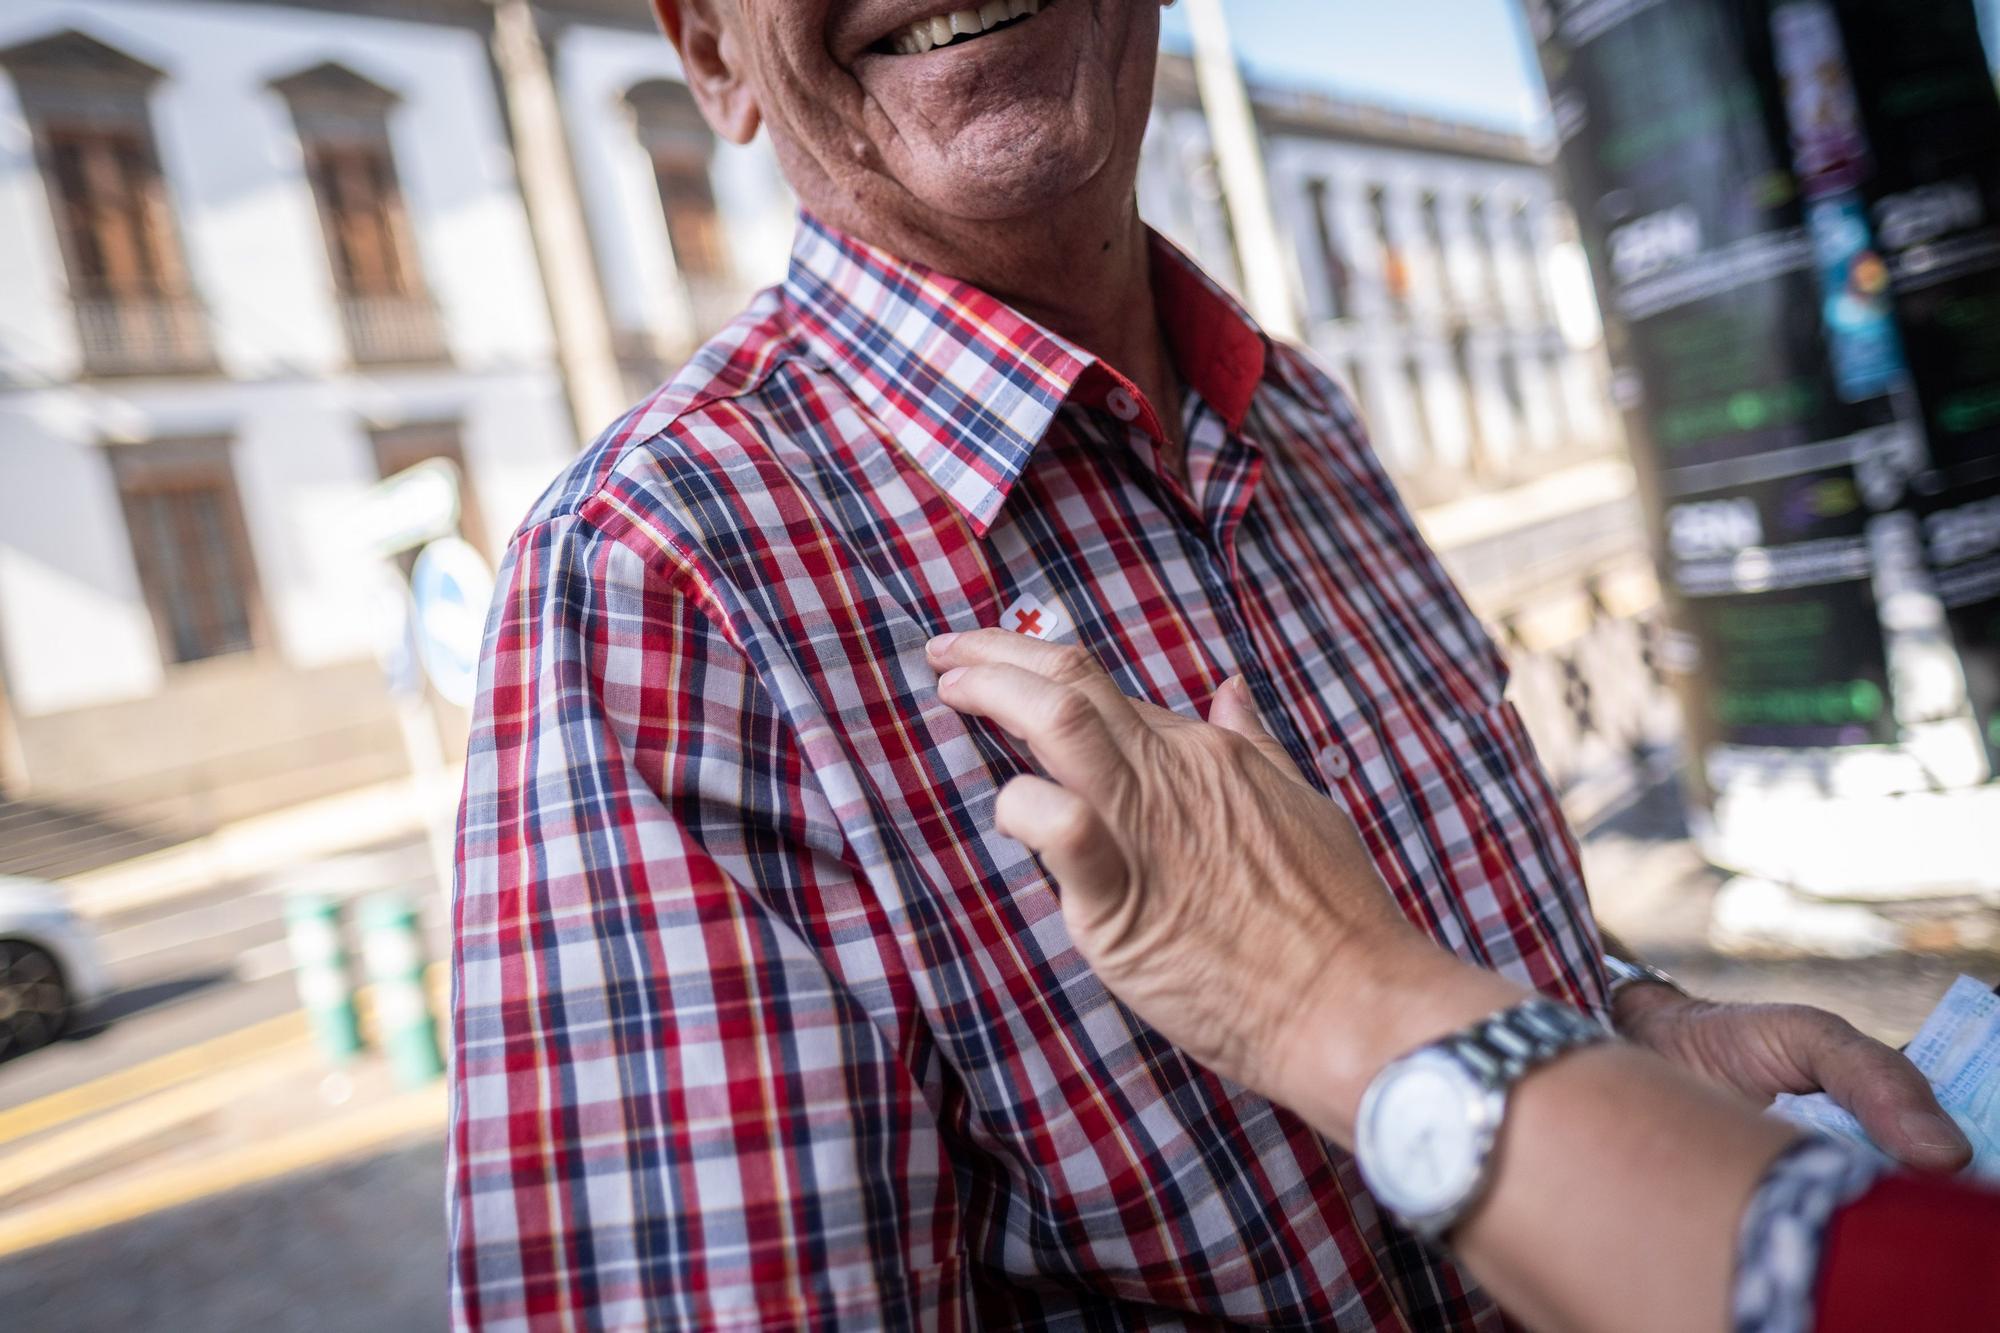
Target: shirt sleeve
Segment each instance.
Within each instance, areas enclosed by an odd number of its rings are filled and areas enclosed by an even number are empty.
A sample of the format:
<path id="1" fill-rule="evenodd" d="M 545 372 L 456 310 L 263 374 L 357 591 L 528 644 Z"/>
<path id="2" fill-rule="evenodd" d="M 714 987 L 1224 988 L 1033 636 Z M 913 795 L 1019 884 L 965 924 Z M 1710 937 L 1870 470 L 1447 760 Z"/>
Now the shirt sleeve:
<path id="1" fill-rule="evenodd" d="M 1819 1312 L 1818 1333 L 1869 1333 L 1890 1328 L 1902 1333 L 1948 1333 L 2000 1329 L 2000 1191 L 1959 1179 L 1898 1174 L 1881 1177 L 1864 1195 L 1837 1212 L 1828 1226 L 1816 1300 Z"/>
<path id="2" fill-rule="evenodd" d="M 1738 1232 L 1735 1274 L 1731 1296 L 1732 1326 L 1736 1333 L 1808 1333 L 1815 1328 L 1814 1299 L 1829 1224 L 1838 1211 L 1865 1192 L 1889 1166 L 1886 1158 L 1817 1136 L 1806 1136 L 1780 1154 L 1767 1169 L 1750 1200 Z"/>
<path id="3" fill-rule="evenodd" d="M 1736 1333 L 1865 1333 L 1894 1328 L 1900 1333 L 1957 1333 L 2000 1326 L 2000 1191 L 1964 1180 L 1899 1172 L 1881 1155 L 1815 1136 L 1802 1139 L 1774 1160 L 1752 1197 L 1739 1232 L 1732 1309 Z"/>
<path id="4" fill-rule="evenodd" d="M 950 1171 L 938 1138 L 934 1065 L 924 1032 L 898 1030 L 890 939 L 767 692 L 686 577 L 580 518 L 562 517 L 523 532 L 502 566 L 470 735 L 454 909 L 452 1106 L 448 1169 L 453 1324 L 460 1329 L 962 1327 L 965 1297 Z"/>

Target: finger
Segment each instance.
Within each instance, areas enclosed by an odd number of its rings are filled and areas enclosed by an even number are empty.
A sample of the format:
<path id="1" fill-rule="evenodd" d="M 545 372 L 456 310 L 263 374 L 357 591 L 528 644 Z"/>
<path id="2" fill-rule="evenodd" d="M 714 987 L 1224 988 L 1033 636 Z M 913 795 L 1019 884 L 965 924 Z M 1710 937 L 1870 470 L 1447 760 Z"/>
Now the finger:
<path id="1" fill-rule="evenodd" d="M 939 698 L 953 709 L 990 720 L 1026 742 L 1038 762 L 1062 785 L 1080 793 L 1118 790 L 1132 775 L 1118 738 L 1096 702 L 1084 691 L 1012 665 L 993 664 L 953 668 L 938 679 Z M 1139 725 L 1127 712 L 1129 725 Z"/>
<path id="2" fill-rule="evenodd" d="M 1060 683 L 1084 689 L 1110 713 L 1115 715 L 1130 707 L 1130 703 L 1088 650 L 1077 644 L 1052 644 L 1009 631 L 991 628 L 936 637 L 927 644 L 927 654 L 935 667 L 942 669 L 980 665 L 1006 665 L 1029 671 Z"/>
<path id="3" fill-rule="evenodd" d="M 996 826 L 1004 834 L 1023 843 L 1040 856 L 1063 890 L 1065 915 L 1086 927 L 1085 933 L 1121 913 L 1133 884 L 1122 849 L 1088 801 L 1040 777 L 1020 776 L 1003 786 L 996 805 Z"/>
<path id="4" fill-rule="evenodd" d="M 1064 657 L 1082 650 L 1073 645 L 1057 645 L 999 628 L 986 628 L 977 630 L 943 634 L 931 639 L 926 646 L 927 656 L 934 666 L 941 668 L 997 663 L 1009 664 L 1050 676 L 1062 674 Z"/>
<path id="5" fill-rule="evenodd" d="M 1928 1082 L 1906 1057 L 1830 1015 L 1820 1039 L 1806 1043 L 1805 1069 L 1834 1100 L 1855 1115 L 1875 1143 L 1902 1163 L 1921 1170 L 1954 1171 L 1969 1163 L 1972 1153 L 1969 1143 L 1941 1108 Z"/>
<path id="6" fill-rule="evenodd" d="M 1238 675 L 1224 682 L 1213 698 L 1208 716 L 1210 723 L 1243 737 L 1261 754 L 1287 776 L 1304 786 L 1310 786 L 1287 751 L 1264 727 L 1244 678 Z"/>
<path id="7" fill-rule="evenodd" d="M 979 666 L 1004 666 L 1035 674 L 1059 684 L 1082 690 L 1103 712 L 1115 735 L 1124 743 L 1143 727 L 1130 702 L 1087 650 L 1079 645 L 1056 645 L 1035 640 L 1023 635 L 996 628 L 935 637 L 927 646 L 927 656 L 940 671 Z"/>

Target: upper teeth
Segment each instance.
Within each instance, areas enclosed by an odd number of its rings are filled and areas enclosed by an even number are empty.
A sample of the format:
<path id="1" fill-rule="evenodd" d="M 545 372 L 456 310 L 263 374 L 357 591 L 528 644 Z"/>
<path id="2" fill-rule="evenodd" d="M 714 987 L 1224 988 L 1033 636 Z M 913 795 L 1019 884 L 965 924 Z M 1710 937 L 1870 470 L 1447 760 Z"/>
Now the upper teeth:
<path id="1" fill-rule="evenodd" d="M 891 35 L 889 42 L 891 49 L 900 54 L 919 54 L 952 41 L 957 35 L 982 33 L 1014 18 L 1038 13 L 1046 0 L 985 0 L 978 8 L 954 11 L 944 15 L 919 20 Z"/>

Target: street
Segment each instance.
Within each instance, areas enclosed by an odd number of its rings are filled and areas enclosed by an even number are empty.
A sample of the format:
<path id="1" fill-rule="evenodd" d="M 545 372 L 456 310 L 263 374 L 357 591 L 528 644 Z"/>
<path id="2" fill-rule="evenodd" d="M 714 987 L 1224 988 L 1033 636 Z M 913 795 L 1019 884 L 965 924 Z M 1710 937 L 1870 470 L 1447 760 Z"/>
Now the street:
<path id="1" fill-rule="evenodd" d="M 445 1311 L 442 1142 L 424 1139 L 391 1153 L 321 1171 L 303 1173 L 58 1243 L 0 1264 L 0 1325 L 55 1333 L 123 1333 L 156 1329 L 184 1333 L 292 1333 L 400 1333 L 442 1328 Z"/>
<path id="2" fill-rule="evenodd" d="M 103 920 L 100 935 L 119 987 L 105 1028 L 0 1067 L 0 1323 L 44 1330 L 332 1330 L 393 1333 L 439 1328 L 444 1311 L 442 1096 L 396 1092 L 378 1064 L 330 1075 L 304 1035 L 283 938 L 283 893 L 296 888 L 348 893 L 387 886 L 422 895 L 427 863 L 422 841 L 405 838 Z M 1693 850 L 1672 787 L 1661 787 L 1591 830 L 1584 847 L 1600 916 L 1630 944 L 1712 998 L 1802 1001 L 1830 1008 L 1891 1043 L 1906 1039 L 1958 971 L 2000 979 L 2000 956 L 1895 953 L 1867 959 L 1741 958 L 1720 954 L 1707 942 L 1708 905 L 1722 879 Z M 425 897 L 430 956 L 443 957 L 442 903 Z"/>
<path id="3" fill-rule="evenodd" d="M 317 859 L 209 890 L 107 915 L 93 924 L 116 990 L 81 1031 L 0 1067 L 0 1325 L 49 1329 L 419 1329 L 439 1326 L 443 1304 L 441 1090 L 401 1095 L 373 1062 L 332 1073 L 305 1034 L 285 931 L 285 895 L 303 889 L 345 897 L 392 889 L 422 904 L 428 957 L 443 957 L 446 921 L 421 837 L 401 837 L 356 853 Z"/>
<path id="4" fill-rule="evenodd" d="M 121 912 L 94 922 L 97 940 L 116 988 L 84 1031 L 28 1057 L 0 1065 L 0 1111 L 97 1079 L 137 1063 L 295 1010 L 299 1006 L 282 919 L 286 892 L 310 890 L 345 896 L 392 889 L 424 904 L 429 957 L 442 959 L 447 942 L 443 906 L 431 889 L 424 840 L 407 836 L 358 853 L 324 859 L 144 908 Z"/>

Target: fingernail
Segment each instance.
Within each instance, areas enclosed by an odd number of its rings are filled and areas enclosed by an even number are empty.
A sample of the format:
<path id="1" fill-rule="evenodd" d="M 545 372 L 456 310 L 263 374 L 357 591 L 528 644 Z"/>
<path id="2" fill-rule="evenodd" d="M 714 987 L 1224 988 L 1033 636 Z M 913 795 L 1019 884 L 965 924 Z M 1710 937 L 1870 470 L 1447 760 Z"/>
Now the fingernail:
<path id="1" fill-rule="evenodd" d="M 927 643 L 927 653 L 934 657 L 944 655 L 959 636 L 954 631 L 936 636 Z"/>
<path id="2" fill-rule="evenodd" d="M 1919 1147 L 1970 1152 L 1970 1145 L 1963 1133 L 1948 1117 L 1929 1112 L 1907 1112 L 1900 1118 L 1899 1127 L 1908 1140 Z"/>
<path id="3" fill-rule="evenodd" d="M 1226 679 L 1218 688 L 1218 693 L 1227 692 L 1232 692 L 1240 697 L 1246 692 L 1246 684 L 1242 675 L 1236 674 Z"/>
<path id="4" fill-rule="evenodd" d="M 938 686 L 941 690 L 951 685 L 964 674 L 966 668 L 955 668 L 944 673 L 939 677 Z"/>

